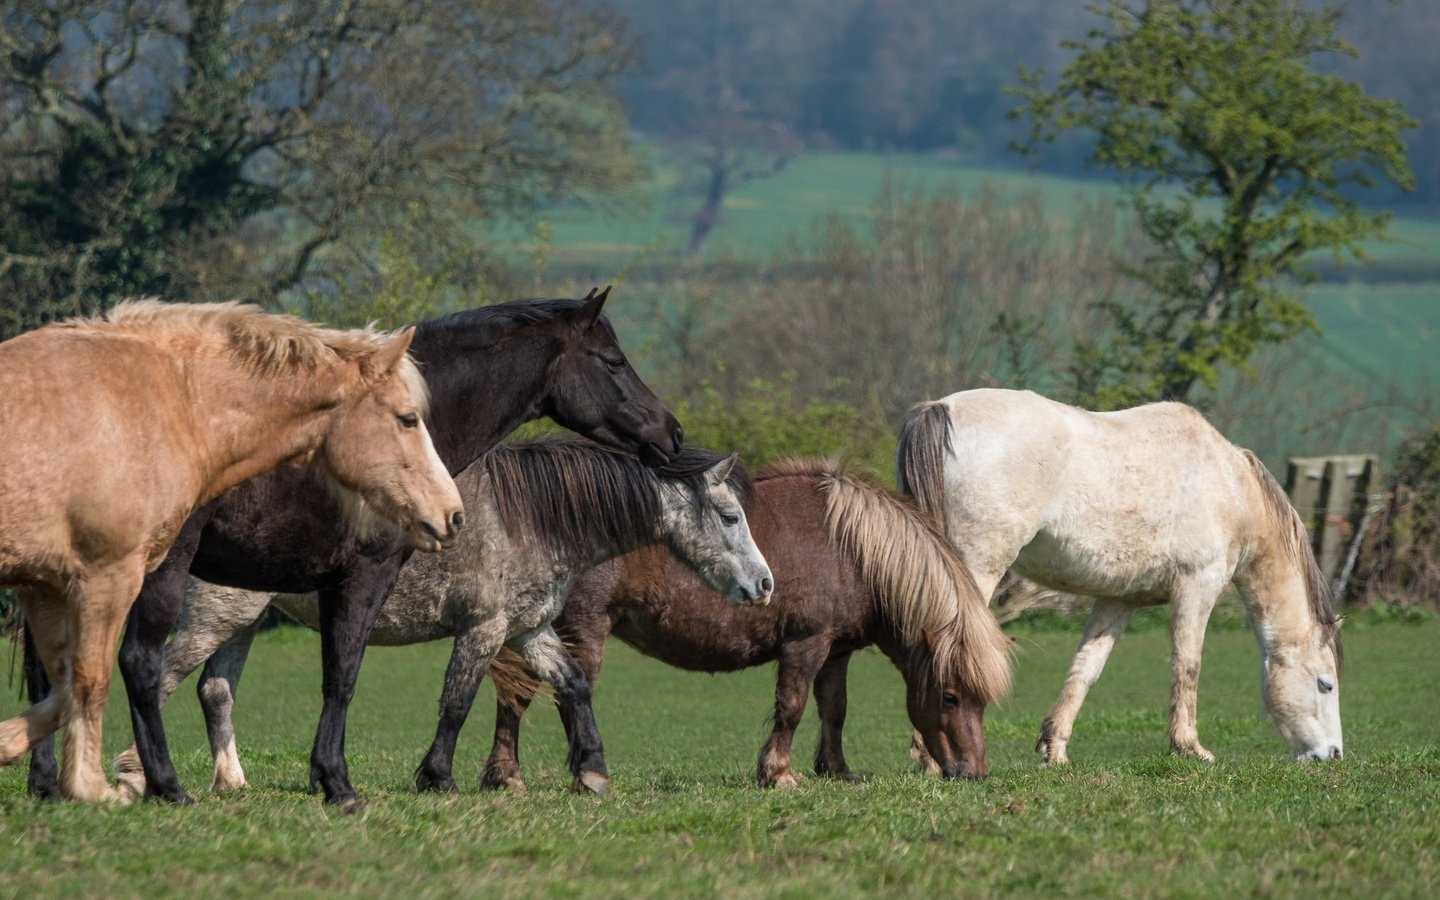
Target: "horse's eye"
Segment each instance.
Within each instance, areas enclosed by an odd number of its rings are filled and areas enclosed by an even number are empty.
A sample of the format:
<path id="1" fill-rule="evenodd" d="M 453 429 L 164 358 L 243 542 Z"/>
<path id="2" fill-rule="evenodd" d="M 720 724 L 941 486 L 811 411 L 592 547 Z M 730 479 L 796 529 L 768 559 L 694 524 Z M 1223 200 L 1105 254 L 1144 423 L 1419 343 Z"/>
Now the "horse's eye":
<path id="1" fill-rule="evenodd" d="M 959 697 L 955 694 L 951 692 L 944 692 L 942 696 L 942 701 L 945 707 L 949 709 L 956 709 L 959 705 Z"/>
<path id="2" fill-rule="evenodd" d="M 604 360 L 606 367 L 613 373 L 617 373 L 624 369 L 626 362 L 624 357 L 612 358 Z"/>
<path id="3" fill-rule="evenodd" d="M 409 429 L 418 428 L 420 421 L 418 414 L 412 412 L 397 415 L 397 419 L 404 428 Z"/>
<path id="4" fill-rule="evenodd" d="M 1333 690 L 1334 686 L 1333 682 L 1323 677 L 1317 677 L 1317 686 L 1320 693 L 1329 693 Z"/>
<path id="5" fill-rule="evenodd" d="M 726 527 L 733 527 L 739 524 L 740 518 L 738 514 L 731 512 L 722 512 L 719 514 L 722 522 Z"/>

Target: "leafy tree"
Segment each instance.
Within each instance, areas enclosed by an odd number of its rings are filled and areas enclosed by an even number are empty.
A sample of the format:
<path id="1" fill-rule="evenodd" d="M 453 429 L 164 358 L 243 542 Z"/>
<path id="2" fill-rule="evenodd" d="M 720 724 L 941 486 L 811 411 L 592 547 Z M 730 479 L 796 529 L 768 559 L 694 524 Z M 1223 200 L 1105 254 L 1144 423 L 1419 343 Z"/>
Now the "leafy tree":
<path id="1" fill-rule="evenodd" d="M 148 293 L 196 298 L 246 296 L 268 302 L 293 289 L 332 290 L 363 267 L 380 235 L 396 235 L 414 253 L 458 256 L 477 220 L 525 213 L 544 200 L 608 191 L 636 175 L 622 116 L 610 95 L 613 79 L 632 59 L 618 18 L 598 5 L 545 0 L 368 0 L 307 4 L 265 0 L 13 0 L 0 9 L 0 337 L 59 315 L 94 310 L 124 295 Z"/>
<path id="2" fill-rule="evenodd" d="M 1154 246 L 1150 260 L 1127 271 L 1153 292 L 1154 301 L 1144 306 L 1109 303 L 1116 330 L 1108 347 L 1093 342 L 1079 347 L 1078 387 L 1088 402 L 1113 407 L 1156 398 L 1185 399 L 1198 383 L 1212 387 L 1223 367 L 1243 367 L 1261 345 L 1282 343 L 1315 323 L 1293 290 L 1309 276 L 1305 260 L 1319 251 L 1363 260 L 1362 241 L 1384 237 L 1390 215 L 1362 210 L 1353 191 L 1383 178 L 1408 188 L 1413 180 L 1400 133 L 1416 124 L 1393 102 L 1370 98 L 1358 84 L 1313 69 L 1317 57 L 1354 52 L 1335 36 L 1343 8 L 1316 9 L 1300 0 L 1150 0 L 1139 8 L 1111 0 L 1089 8 L 1105 21 L 1082 41 L 1064 44 L 1076 54 L 1052 89 L 1042 85 L 1042 73 L 1021 68 L 1023 104 L 1015 113 L 1032 121 L 1032 133 L 1020 149 L 1028 152 L 1064 133 L 1083 129 L 1096 137 L 1090 163 L 1122 174 L 1142 231 Z"/>

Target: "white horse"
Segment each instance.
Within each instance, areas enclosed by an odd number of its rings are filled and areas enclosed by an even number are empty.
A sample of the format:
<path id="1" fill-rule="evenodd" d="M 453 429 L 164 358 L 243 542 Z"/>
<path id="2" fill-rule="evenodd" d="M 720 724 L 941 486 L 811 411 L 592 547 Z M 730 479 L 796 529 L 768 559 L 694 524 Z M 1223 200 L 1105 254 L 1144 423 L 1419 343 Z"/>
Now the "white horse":
<path id="1" fill-rule="evenodd" d="M 1007 568 L 1052 589 L 1094 597 L 1093 609 L 1058 701 L 1044 721 L 1036 747 L 1043 763 L 1067 763 L 1067 745 L 1078 710 L 1136 607 L 1171 603 L 1172 671 L 1169 741 L 1176 754 L 1214 760 L 1198 740 L 1196 702 L 1205 626 L 1219 594 L 1228 582 L 1237 586 L 1260 648 L 1263 700 L 1296 759 L 1341 759 L 1343 748 L 1339 706 L 1340 634 L 1328 587 L 1316 563 L 1303 522 L 1255 454 L 1230 444 L 1192 408 L 1179 403 L 1158 403 L 1118 412 L 1094 413 L 1058 403 L 1029 392 L 985 389 L 962 392 L 912 407 L 903 424 L 897 460 L 898 483 L 938 519 L 965 556 L 981 591 L 989 597 Z"/>
<path id="2" fill-rule="evenodd" d="M 415 776 L 420 790 L 454 790 L 451 767 L 456 740 L 484 674 L 503 646 L 519 654 L 574 718 L 569 759 L 576 789 L 605 793 L 608 775 L 590 704 L 590 682 L 552 629 L 575 579 L 599 563 L 643 546 L 662 544 L 732 604 L 768 604 L 774 577 L 750 533 L 743 507 L 750 484 L 735 458 L 688 446 L 661 469 L 648 469 L 632 457 L 580 439 L 556 439 L 498 446 L 455 478 L 471 525 L 452 549 L 406 562 L 370 633 L 370 645 L 404 645 L 454 637 L 454 647 L 446 674 L 436 738 Z M 214 792 L 245 787 L 230 715 L 237 684 L 262 614 L 271 602 L 310 627 L 319 629 L 320 611 L 316 595 L 274 595 L 195 582 L 187 593 L 178 631 L 165 650 L 161 689 L 162 703 L 197 665 L 207 663 L 199 688 L 215 761 Z M 134 745 L 115 759 L 123 788 L 143 796 L 144 777 Z"/>

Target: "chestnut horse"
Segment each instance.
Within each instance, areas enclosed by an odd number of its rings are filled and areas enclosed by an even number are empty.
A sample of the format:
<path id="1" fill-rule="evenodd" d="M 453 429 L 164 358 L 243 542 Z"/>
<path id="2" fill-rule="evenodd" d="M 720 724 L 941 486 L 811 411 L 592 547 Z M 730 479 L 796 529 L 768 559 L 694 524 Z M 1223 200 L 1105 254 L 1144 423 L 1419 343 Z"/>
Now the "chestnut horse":
<path id="1" fill-rule="evenodd" d="M 1163 402 L 1115 412 L 1092 413 L 1026 392 L 988 389 L 961 392 L 913 407 L 904 422 L 898 454 L 899 482 L 939 521 L 964 555 L 982 592 L 988 597 L 1008 567 L 1048 588 L 1095 597 L 1094 606 L 1059 699 L 1043 724 L 1037 747 L 1043 763 L 1065 763 L 1074 719 L 1135 607 L 1171 603 L 1172 681 L 1169 739 L 1176 754 L 1214 760 L 1198 739 L 1196 720 L 1198 681 L 1206 623 L 1221 590 L 1230 582 L 1238 588 L 1260 648 L 1263 697 L 1273 719 L 1297 759 L 1339 759 L 1343 754 L 1338 687 L 1342 644 L 1328 586 L 1316 563 L 1304 524 L 1279 486 L 1253 453 L 1232 445 L 1189 406 Z"/>
<path id="2" fill-rule="evenodd" d="M 115 798 L 100 765 L 103 714 L 117 637 L 147 573 L 160 564 L 191 511 L 242 481 L 287 463 L 314 463 L 332 489 L 359 493 L 366 506 L 405 529 L 411 544 L 432 551 L 454 539 L 462 517 L 460 498 L 422 423 L 423 382 L 405 354 L 414 332 L 396 335 L 328 330 L 241 304 L 172 305 L 145 299 L 118 305 L 102 317 L 49 325 L 0 344 L 0 435 L 4 435 L 6 460 L 0 471 L 0 585 L 15 587 L 31 638 L 56 690 L 21 716 L 0 723 L 0 765 L 11 763 L 60 727 L 66 730 L 60 788 L 77 801 Z"/>
<path id="3" fill-rule="evenodd" d="M 646 655 L 683 669 L 708 672 L 733 671 L 779 660 L 773 728 L 759 755 L 757 775 L 760 786 L 794 786 L 798 779 L 791 767 L 791 742 L 813 684 L 821 725 L 815 772 L 847 780 L 853 779 L 843 754 L 841 737 L 846 711 L 846 671 L 852 652 L 876 644 L 904 675 L 908 716 L 947 777 L 984 778 L 988 771 L 983 738 L 983 708 L 1009 689 L 1009 639 L 1003 634 L 954 548 L 909 501 L 848 473 L 835 462 L 791 461 L 767 466 L 754 478 L 748 523 L 777 580 L 771 603 L 763 607 L 733 607 L 660 548 L 640 551 L 596 567 L 577 582 L 555 627 L 592 683 L 599 673 L 606 637 L 612 634 Z M 481 782 L 488 787 L 522 787 L 518 759 L 520 715 L 536 689 L 520 660 L 502 654 L 491 671 L 499 694 L 519 701 L 498 703 L 495 743 Z M 561 715 L 570 731 L 576 714 L 561 698 Z"/>
<path id="4" fill-rule="evenodd" d="M 735 458 L 688 446 L 660 470 L 645 469 L 632 457 L 572 438 L 499 446 L 456 478 L 472 525 L 446 553 L 410 560 L 381 610 L 370 639 L 371 644 L 402 645 L 454 637 L 435 738 L 415 776 L 418 790 L 455 790 L 451 767 L 456 741 L 482 678 L 502 645 L 522 655 L 577 713 L 569 755 L 574 790 L 604 793 L 609 780 L 600 739 L 589 703 L 590 685 L 551 628 L 576 578 L 599 562 L 656 542 L 669 547 L 685 566 L 734 603 L 765 603 L 773 586 L 772 575 L 746 527 L 742 501 L 749 486 Z M 165 653 L 164 697 L 201 662 L 207 663 L 200 685 L 215 762 L 214 791 L 236 790 L 246 784 L 235 747 L 231 710 L 250 644 L 273 595 L 197 583 L 187 594 L 181 626 Z M 315 594 L 273 596 L 275 605 L 313 629 L 320 624 Z"/>
<path id="5" fill-rule="evenodd" d="M 389 534 L 360 527 L 348 520 L 321 480 L 300 471 L 281 471 L 249 482 L 200 510 L 188 520 L 166 561 L 146 579 L 121 648 L 121 668 L 130 694 L 132 718 L 147 794 L 183 804 L 191 799 L 180 785 L 166 747 L 160 712 L 160 689 L 164 644 L 178 617 L 188 574 L 231 587 L 266 591 L 319 592 L 323 667 L 323 705 L 311 760 L 311 783 L 321 785 L 327 802 L 352 811 L 362 805 L 349 778 L 343 750 L 346 716 L 372 623 L 410 553 L 406 543 Z M 661 465 L 680 451 L 682 434 L 675 419 L 632 369 L 603 313 L 609 289 L 580 299 L 522 300 L 454 313 L 417 324 L 410 352 L 425 374 L 431 394 L 430 426 L 440 458 L 453 476 L 481 457 L 521 423 L 542 416 L 613 447 L 637 454 L 648 465 Z M 54 762 L 36 754 L 31 789 L 45 794 Z M 128 769 L 119 770 L 122 789 L 132 781 Z"/>

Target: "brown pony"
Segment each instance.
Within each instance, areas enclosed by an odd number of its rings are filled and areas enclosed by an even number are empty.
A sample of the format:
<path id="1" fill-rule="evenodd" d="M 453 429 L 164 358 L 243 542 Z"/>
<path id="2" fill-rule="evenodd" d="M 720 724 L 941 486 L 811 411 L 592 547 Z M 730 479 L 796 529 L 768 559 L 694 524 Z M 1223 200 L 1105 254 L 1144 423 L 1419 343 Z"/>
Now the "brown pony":
<path id="1" fill-rule="evenodd" d="M 592 683 L 599 673 L 606 636 L 612 634 L 647 655 L 680 668 L 708 672 L 731 671 L 779 660 L 773 731 L 759 754 L 758 779 L 762 786 L 792 786 L 791 743 L 813 683 L 822 727 L 814 765 L 818 773 L 851 779 L 840 741 L 846 710 L 846 670 L 852 652 L 873 644 L 888 656 L 905 677 L 909 718 L 948 777 L 984 778 L 988 771 L 983 742 L 983 710 L 1010 687 L 1009 644 L 953 547 L 909 501 L 847 473 L 835 462 L 794 461 L 768 466 L 754 479 L 748 524 L 777 582 L 769 606 L 733 607 L 659 547 L 638 551 L 596 567 L 577 582 L 555 627 Z M 500 696 L 495 741 L 481 784 L 490 787 L 523 787 L 517 762 L 520 713 L 533 697 L 535 685 L 517 656 L 502 654 L 490 670 Z M 574 713 L 561 706 L 568 730 Z"/>
<path id="2" fill-rule="evenodd" d="M 248 478 L 286 463 L 318 465 L 342 492 L 359 493 L 358 503 L 405 529 L 418 549 L 435 550 L 453 541 L 462 519 L 462 502 L 423 425 L 424 383 L 405 354 L 412 335 L 333 331 L 238 304 L 182 305 L 143 300 L 120 304 L 103 317 L 53 324 L 0 344 L 0 432 L 5 442 L 5 465 L 0 470 L 0 586 L 13 586 L 54 691 L 22 715 L 0 723 L 0 766 L 12 763 L 38 741 L 64 726 L 65 748 L 60 787 L 73 800 L 113 799 L 100 764 L 102 720 L 116 640 L 146 573 L 161 563 L 180 526 L 196 507 Z"/>

